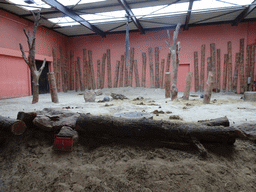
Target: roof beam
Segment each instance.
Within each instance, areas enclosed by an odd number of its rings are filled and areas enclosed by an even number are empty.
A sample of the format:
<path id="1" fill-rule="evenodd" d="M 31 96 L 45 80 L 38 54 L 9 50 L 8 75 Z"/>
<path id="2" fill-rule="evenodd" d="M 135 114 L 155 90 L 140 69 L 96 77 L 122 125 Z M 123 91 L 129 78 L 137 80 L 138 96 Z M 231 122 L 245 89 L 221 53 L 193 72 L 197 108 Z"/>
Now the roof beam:
<path id="1" fill-rule="evenodd" d="M 194 0 L 190 0 L 188 10 L 186 17 L 185 24 L 184 25 L 184 29 L 182 30 L 188 30 L 189 27 L 188 26 L 190 20 L 192 8 Z"/>
<path id="2" fill-rule="evenodd" d="M 237 26 L 241 21 L 245 19 L 245 17 L 249 15 L 256 7 L 255 2 L 256 4 L 256 0 L 255 0 L 243 10 L 242 13 L 241 13 L 236 17 L 232 23 L 232 26 Z"/>
<path id="3" fill-rule="evenodd" d="M 104 37 L 106 36 L 105 32 L 104 32 L 95 26 L 91 24 L 87 21 L 82 18 L 82 17 L 77 14 L 72 10 L 64 6 L 55 0 L 43 0 L 44 2 L 48 4 L 52 7 L 58 10 L 71 18 L 82 25 L 83 26 L 91 30 L 97 34 L 102 35 L 100 36 Z"/>
<path id="4" fill-rule="evenodd" d="M 136 26 L 139 30 L 141 34 L 145 34 L 145 31 L 141 25 L 138 19 L 136 18 L 131 9 L 127 3 L 126 0 L 118 0 L 118 1 L 126 12 L 129 17 L 130 15 L 131 19 Z"/>

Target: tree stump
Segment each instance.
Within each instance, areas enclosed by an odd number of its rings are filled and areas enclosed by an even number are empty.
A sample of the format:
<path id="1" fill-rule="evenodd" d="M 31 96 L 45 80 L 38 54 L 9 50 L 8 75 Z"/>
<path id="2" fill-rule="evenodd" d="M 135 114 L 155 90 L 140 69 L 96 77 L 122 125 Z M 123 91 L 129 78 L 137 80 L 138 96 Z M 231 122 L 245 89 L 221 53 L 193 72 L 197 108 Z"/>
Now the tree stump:
<path id="1" fill-rule="evenodd" d="M 0 117 L 0 129 L 1 131 L 5 131 L 13 133 L 15 135 L 20 135 L 24 133 L 27 127 L 25 123 L 23 121 L 14 119 L 1 116 Z"/>
<path id="2" fill-rule="evenodd" d="M 59 103 L 58 99 L 57 88 L 55 78 L 54 72 L 49 72 L 48 75 L 48 79 L 49 83 L 50 91 L 52 102 L 57 103 Z"/>
<path id="3" fill-rule="evenodd" d="M 204 96 L 203 103 L 205 104 L 209 104 L 210 102 L 212 92 L 214 81 L 214 73 L 210 71 L 208 76 L 208 80 L 206 84 L 206 90 Z"/>

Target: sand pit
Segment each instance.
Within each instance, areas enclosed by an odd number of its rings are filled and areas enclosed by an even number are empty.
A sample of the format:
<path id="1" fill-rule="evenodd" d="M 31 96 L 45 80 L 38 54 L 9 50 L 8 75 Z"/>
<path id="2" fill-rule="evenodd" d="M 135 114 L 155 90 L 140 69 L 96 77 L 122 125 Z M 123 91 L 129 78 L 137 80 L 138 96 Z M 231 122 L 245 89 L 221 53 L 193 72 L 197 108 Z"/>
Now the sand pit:
<path id="1" fill-rule="evenodd" d="M 22 136 L 10 137 L 0 148 L 0 191 L 146 191 L 256 191 L 256 164 L 255 143 L 249 141 L 237 140 L 233 146 L 224 146 L 220 144 L 204 144 L 209 153 L 207 160 L 199 157 L 197 149 L 189 144 L 163 143 L 154 141 L 131 139 L 88 138 L 81 134 L 79 142 L 71 153 L 57 152 L 53 151 L 53 133 L 46 132 L 35 129 L 29 129 Z M 169 117 L 174 115 L 179 116 L 181 120 L 173 119 L 177 121 L 196 122 L 200 120 L 210 119 L 227 116 L 232 126 L 238 125 L 242 127 L 244 123 L 256 124 L 256 102 L 246 102 L 241 99 L 242 95 L 236 94 L 213 93 L 210 104 L 203 105 L 198 93 L 191 93 L 190 101 L 164 99 L 164 89 L 132 88 L 102 89 L 103 95 L 97 96 L 95 103 L 85 103 L 82 95 L 77 92 L 59 93 L 59 104 L 52 103 L 49 94 L 40 95 L 39 103 L 31 105 L 32 97 L 26 97 L 0 100 L 0 115 L 16 118 L 19 111 L 31 112 L 48 108 L 52 108 L 81 113 L 90 113 L 94 115 L 112 115 L 116 113 L 134 111 L 151 113 L 154 119 L 170 120 Z M 108 102 L 97 102 L 110 95 L 112 92 L 122 94 L 129 98 L 125 100 L 112 100 Z M 179 93 L 179 98 L 184 94 Z"/>

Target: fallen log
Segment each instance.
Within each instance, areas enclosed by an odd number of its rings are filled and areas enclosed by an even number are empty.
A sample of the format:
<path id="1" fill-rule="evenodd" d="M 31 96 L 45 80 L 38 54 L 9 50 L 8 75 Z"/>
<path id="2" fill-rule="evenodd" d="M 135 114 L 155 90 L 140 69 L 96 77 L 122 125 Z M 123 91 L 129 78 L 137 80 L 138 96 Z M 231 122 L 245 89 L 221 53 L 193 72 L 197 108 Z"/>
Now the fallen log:
<path id="1" fill-rule="evenodd" d="M 35 112 L 26 112 L 20 111 L 19 113 L 18 111 L 17 118 L 17 119 L 23 121 L 26 125 L 28 128 L 32 128 L 34 126 L 33 121 L 37 115 L 37 113 Z"/>
<path id="2" fill-rule="evenodd" d="M 88 114 L 81 114 L 78 118 L 76 122 L 76 130 L 84 133 L 89 136 L 101 137 L 107 135 L 113 137 L 136 137 L 152 139 L 156 139 L 166 141 L 187 142 L 191 143 L 195 139 L 199 142 L 215 142 L 227 144 L 232 144 L 235 142 L 236 138 L 240 138 L 243 134 L 240 133 L 240 131 L 234 128 L 230 127 L 217 126 L 213 127 L 208 126 L 197 123 L 173 122 L 167 121 L 160 121 L 148 119 L 127 119 L 115 117 L 107 116 L 95 116 Z"/>
<path id="3" fill-rule="evenodd" d="M 205 125 L 210 126 L 220 126 L 229 127 L 230 125 L 230 123 L 227 117 L 226 116 L 224 117 L 214 119 L 206 120 L 199 120 L 198 122 Z"/>
<path id="4" fill-rule="evenodd" d="M 20 135 L 24 133 L 27 127 L 25 123 L 23 121 L 14 119 L 1 116 L 0 117 L 0 129 L 1 131 L 5 131 L 13 133 L 15 135 Z"/>

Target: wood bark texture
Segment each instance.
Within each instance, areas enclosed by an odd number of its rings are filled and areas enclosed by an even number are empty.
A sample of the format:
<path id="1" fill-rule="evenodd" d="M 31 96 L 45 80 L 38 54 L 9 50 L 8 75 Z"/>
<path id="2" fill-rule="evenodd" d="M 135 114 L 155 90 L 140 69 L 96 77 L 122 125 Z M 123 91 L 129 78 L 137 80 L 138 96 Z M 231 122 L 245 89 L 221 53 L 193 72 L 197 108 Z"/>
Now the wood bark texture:
<path id="1" fill-rule="evenodd" d="M 240 60 L 240 53 L 236 53 L 235 68 L 234 69 L 233 84 L 232 83 L 233 87 L 233 92 L 237 93 L 237 89 L 238 81 L 237 83 L 238 79 L 238 71 Z"/>
<path id="2" fill-rule="evenodd" d="M 119 87 L 123 87 L 124 85 L 123 80 L 124 82 L 124 63 L 125 65 L 124 60 L 124 55 L 121 56 L 120 70 L 120 74 Z"/>
<path id="3" fill-rule="evenodd" d="M 111 68 L 111 59 L 110 55 L 111 57 L 110 53 L 110 49 L 107 49 L 107 66 L 108 80 L 108 88 L 112 88 L 112 83 Z"/>
<path id="4" fill-rule="evenodd" d="M 230 123 L 227 117 L 225 117 L 227 116 L 223 117 L 207 120 L 199 120 L 198 122 L 205 125 L 210 126 L 220 126 L 229 127 L 230 125 Z"/>
<path id="5" fill-rule="evenodd" d="M 159 88 L 160 87 L 159 80 L 159 47 L 155 47 L 155 88 Z"/>
<path id="6" fill-rule="evenodd" d="M 101 62 L 100 60 L 97 60 L 97 88 L 100 89 L 101 87 L 101 74 L 100 69 L 101 71 L 101 64 L 100 66 Z"/>
<path id="7" fill-rule="evenodd" d="M 14 134 L 15 135 L 20 135 L 24 133 L 27 127 L 25 123 L 23 121 L 10 118 L 4 117 L 5 116 L 0 116 L 0 130 L 3 131 L 10 132 Z"/>
<path id="8" fill-rule="evenodd" d="M 170 72 L 166 72 L 165 75 L 165 98 L 170 98 L 171 92 L 171 73 Z"/>
<path id="9" fill-rule="evenodd" d="M 187 73 L 185 88 L 184 91 L 183 100 L 189 100 L 190 91 L 191 81 L 192 83 L 192 78 L 193 74 L 190 72 Z"/>
<path id="10" fill-rule="evenodd" d="M 223 92 L 227 91 L 227 73 L 228 59 L 228 54 L 225 54 L 224 57 L 223 74 L 223 82 L 222 91 L 225 91 Z"/>
<path id="11" fill-rule="evenodd" d="M 119 75 L 120 61 L 117 61 L 116 65 L 115 74 L 114 83 L 114 87 L 117 88 L 118 84 Z"/>
<path id="12" fill-rule="evenodd" d="M 134 60 L 134 67 L 135 79 L 136 87 L 140 87 L 140 83 L 138 69 L 137 64 L 137 60 Z"/>
<path id="13" fill-rule="evenodd" d="M 104 88 L 105 84 L 105 67 L 106 57 L 106 53 L 104 53 L 102 57 L 102 67 L 101 78 L 102 76 L 101 83 L 102 83 L 101 87 Z"/>
<path id="14" fill-rule="evenodd" d="M 89 61 L 90 74 L 91 80 L 91 85 L 92 87 L 90 88 L 95 89 L 96 89 L 95 78 L 93 65 L 92 58 L 92 51 L 90 50 L 88 51 Z"/>
<path id="15" fill-rule="evenodd" d="M 210 71 L 208 75 L 208 79 L 206 85 L 206 90 L 204 95 L 203 102 L 205 104 L 209 104 L 210 102 L 212 92 L 213 86 L 214 77 L 214 73 Z"/>
<path id="16" fill-rule="evenodd" d="M 204 43 L 201 47 L 201 61 L 200 76 L 200 91 L 204 91 L 204 82 L 205 66 L 205 45 Z"/>
<path id="17" fill-rule="evenodd" d="M 194 76 L 195 86 L 195 90 L 196 92 L 199 91 L 199 77 L 198 70 L 199 72 L 198 67 L 198 52 L 194 52 Z"/>
<path id="18" fill-rule="evenodd" d="M 152 48 L 153 47 L 149 47 L 148 50 L 149 59 L 150 65 L 150 78 L 151 88 L 154 88 L 155 87 L 154 76 L 153 60 Z"/>
<path id="19" fill-rule="evenodd" d="M 129 86 L 131 86 L 132 88 L 133 82 L 133 74 L 134 68 L 133 70 L 134 66 L 134 48 L 131 48 L 130 51 L 130 61 L 129 76 Z"/>
<path id="20" fill-rule="evenodd" d="M 244 92 L 244 39 L 240 39 L 240 61 L 239 59 L 240 63 L 239 62 L 240 66 L 239 73 L 240 81 L 240 94 L 243 94 Z"/>
<path id="21" fill-rule="evenodd" d="M 228 77 L 228 91 L 231 92 L 232 90 L 232 45 L 230 40 L 228 43 L 228 65 L 227 69 Z"/>
<path id="22" fill-rule="evenodd" d="M 55 76 L 54 72 L 49 72 L 48 75 L 48 79 L 50 90 L 51 98 L 52 102 L 57 103 L 59 103 L 58 96 L 57 88 L 56 85 Z"/>
<path id="23" fill-rule="evenodd" d="M 161 62 L 160 75 L 160 87 L 163 88 L 164 88 L 164 69 L 165 59 L 162 59 Z"/>
<path id="24" fill-rule="evenodd" d="M 146 54 L 144 51 L 142 54 L 142 81 L 141 85 L 142 87 L 146 87 Z"/>

